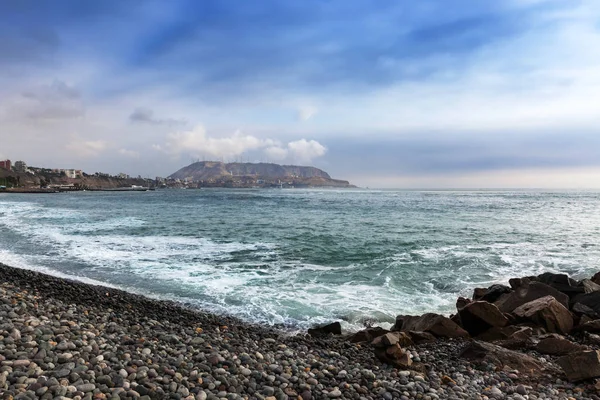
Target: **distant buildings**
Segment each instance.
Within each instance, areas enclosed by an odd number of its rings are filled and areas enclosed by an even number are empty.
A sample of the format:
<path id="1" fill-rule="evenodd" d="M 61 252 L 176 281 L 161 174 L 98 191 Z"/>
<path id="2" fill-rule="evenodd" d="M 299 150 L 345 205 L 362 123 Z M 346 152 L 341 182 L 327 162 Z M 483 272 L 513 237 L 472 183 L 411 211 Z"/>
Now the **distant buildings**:
<path id="1" fill-rule="evenodd" d="M 28 168 L 27 169 L 27 164 L 23 161 L 19 161 L 16 161 L 13 167 L 14 171 L 22 173 L 25 173 L 30 172 Z"/>
<path id="2" fill-rule="evenodd" d="M 7 160 L 0 161 L 0 168 L 5 168 L 3 169 L 11 170 L 11 160 L 7 159 Z"/>
<path id="3" fill-rule="evenodd" d="M 127 174 L 123 173 L 119 173 L 117 177 L 121 179 L 128 179 L 131 177 Z"/>

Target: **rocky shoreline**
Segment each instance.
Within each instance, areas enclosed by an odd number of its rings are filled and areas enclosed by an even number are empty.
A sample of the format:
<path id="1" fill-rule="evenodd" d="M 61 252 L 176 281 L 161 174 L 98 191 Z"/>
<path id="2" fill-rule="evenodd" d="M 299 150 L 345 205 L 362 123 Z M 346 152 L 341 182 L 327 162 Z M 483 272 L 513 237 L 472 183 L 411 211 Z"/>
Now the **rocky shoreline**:
<path id="1" fill-rule="evenodd" d="M 451 318 L 432 314 L 421 316 L 399 316 L 392 332 L 375 327 L 349 335 L 341 335 L 337 324 L 311 331 L 311 335 L 291 335 L 273 328 L 249 324 L 230 317 L 214 315 L 186 308 L 174 302 L 159 301 L 109 288 L 89 285 L 0 264 L 0 398 L 5 399 L 229 399 L 412 399 L 597 399 L 600 387 L 594 379 L 600 338 L 594 332 L 600 331 L 600 320 L 595 310 L 600 308 L 600 292 L 592 280 L 577 282 L 559 274 L 511 280 L 511 286 L 496 286 L 476 290 L 472 299 L 458 299 L 457 314 Z"/>

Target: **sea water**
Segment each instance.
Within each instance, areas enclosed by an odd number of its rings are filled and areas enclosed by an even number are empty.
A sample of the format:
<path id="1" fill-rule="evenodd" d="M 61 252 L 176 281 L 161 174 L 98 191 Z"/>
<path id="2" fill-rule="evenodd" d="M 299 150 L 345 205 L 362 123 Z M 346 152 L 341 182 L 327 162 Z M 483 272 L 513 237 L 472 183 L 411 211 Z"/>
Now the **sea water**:
<path id="1" fill-rule="evenodd" d="M 302 329 L 325 321 L 340 320 L 354 330 L 369 321 L 392 324 L 396 315 L 429 312 L 452 314 L 457 296 L 469 296 L 474 288 L 507 282 L 509 278 L 551 272 L 565 272 L 577 278 L 589 277 L 600 269 L 600 191 L 416 191 L 263 189 L 241 190 L 226 189 L 170 190 L 139 192 L 78 192 L 55 194 L 0 194 L 0 262 L 163 299 L 170 299 L 213 312 L 233 315 L 245 320 Z"/>

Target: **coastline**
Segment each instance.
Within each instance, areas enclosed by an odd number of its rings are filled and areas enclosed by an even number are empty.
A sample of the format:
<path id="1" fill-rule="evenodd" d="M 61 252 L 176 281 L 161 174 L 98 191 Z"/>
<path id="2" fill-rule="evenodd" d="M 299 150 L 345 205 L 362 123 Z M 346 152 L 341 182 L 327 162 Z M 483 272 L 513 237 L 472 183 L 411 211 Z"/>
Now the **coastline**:
<path id="1" fill-rule="evenodd" d="M 4 397 L 52 399 L 56 398 L 99 399 L 136 398 L 151 399 L 170 398 L 193 399 L 318 399 L 341 398 L 366 399 L 476 399 L 597 398 L 593 382 L 569 383 L 554 368 L 532 377 L 524 371 L 473 364 L 459 355 L 471 343 L 466 339 L 439 339 L 433 342 L 408 345 L 414 363 L 406 368 L 398 368 L 381 362 L 374 354 L 374 346 L 368 342 L 354 343 L 346 336 L 324 336 L 292 335 L 274 328 L 246 323 L 235 318 L 193 310 L 174 302 L 153 299 L 115 289 L 68 280 L 0 264 L 0 363 L 0 392 Z M 552 362 L 552 357 L 545 356 L 545 364 Z"/>

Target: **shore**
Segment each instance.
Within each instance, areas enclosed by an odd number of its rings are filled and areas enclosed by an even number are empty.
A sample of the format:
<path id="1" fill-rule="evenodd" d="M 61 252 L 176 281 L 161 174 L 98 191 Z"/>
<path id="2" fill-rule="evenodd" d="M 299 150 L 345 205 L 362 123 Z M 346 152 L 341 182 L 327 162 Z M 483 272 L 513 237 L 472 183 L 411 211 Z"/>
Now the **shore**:
<path id="1" fill-rule="evenodd" d="M 249 324 L 236 319 L 189 309 L 173 302 L 155 300 L 109 288 L 89 285 L 0 264 L 0 398 L 83 399 L 245 399 L 324 399 L 337 398 L 360 399 L 528 399 L 555 398 L 598 399 L 594 382 L 569 383 L 553 363 L 553 357 L 528 352 L 544 369 L 535 374 L 484 363 L 474 364 L 460 354 L 473 343 L 467 339 L 439 339 L 406 346 L 413 364 L 404 369 L 381 362 L 371 341 L 359 343 L 344 335 L 317 337 L 294 335 L 268 327 Z"/>

